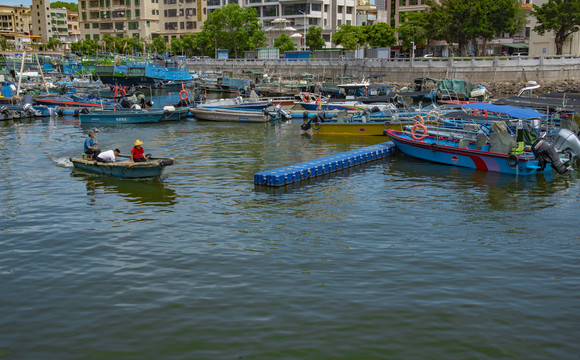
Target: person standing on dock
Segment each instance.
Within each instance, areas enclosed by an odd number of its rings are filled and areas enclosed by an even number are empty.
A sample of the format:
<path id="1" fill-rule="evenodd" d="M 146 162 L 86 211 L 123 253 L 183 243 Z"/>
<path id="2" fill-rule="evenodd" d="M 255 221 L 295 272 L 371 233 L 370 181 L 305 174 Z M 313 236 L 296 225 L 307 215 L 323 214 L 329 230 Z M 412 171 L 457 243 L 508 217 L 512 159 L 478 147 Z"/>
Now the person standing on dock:
<path id="1" fill-rule="evenodd" d="M 88 132 L 88 136 L 84 144 L 84 150 L 85 154 L 90 155 L 92 155 L 95 159 L 100 152 L 100 149 L 97 147 L 98 143 L 94 138 L 94 131 L 92 130 Z"/>
<path id="2" fill-rule="evenodd" d="M 131 161 L 134 162 L 146 162 L 147 160 L 144 155 L 144 151 L 143 146 L 142 148 L 143 143 L 141 140 L 137 139 L 134 143 L 134 145 L 132 149 L 131 150 Z"/>

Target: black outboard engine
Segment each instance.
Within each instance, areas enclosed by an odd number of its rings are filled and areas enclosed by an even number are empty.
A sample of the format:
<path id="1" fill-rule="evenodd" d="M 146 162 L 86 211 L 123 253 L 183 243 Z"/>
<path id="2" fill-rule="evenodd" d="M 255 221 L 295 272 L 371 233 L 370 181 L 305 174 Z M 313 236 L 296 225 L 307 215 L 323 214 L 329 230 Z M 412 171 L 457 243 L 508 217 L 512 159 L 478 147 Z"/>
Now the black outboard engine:
<path id="1" fill-rule="evenodd" d="M 532 150 L 534 154 L 538 160 L 538 165 L 540 166 L 540 170 L 543 171 L 549 162 L 555 170 L 560 174 L 564 174 L 572 170 L 564 164 L 560 159 L 558 155 L 552 145 L 543 139 L 538 139 L 532 146 Z"/>
<path id="2" fill-rule="evenodd" d="M 132 104 L 128 99 L 124 98 L 120 100 L 120 104 L 122 108 L 131 108 Z"/>

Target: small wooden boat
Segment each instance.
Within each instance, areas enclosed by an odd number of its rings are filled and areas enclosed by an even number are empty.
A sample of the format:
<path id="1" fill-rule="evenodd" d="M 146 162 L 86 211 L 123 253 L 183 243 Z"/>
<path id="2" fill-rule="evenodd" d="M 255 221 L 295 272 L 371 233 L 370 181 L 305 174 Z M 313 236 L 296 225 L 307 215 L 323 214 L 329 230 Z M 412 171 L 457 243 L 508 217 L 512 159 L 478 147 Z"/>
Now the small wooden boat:
<path id="1" fill-rule="evenodd" d="M 197 120 L 204 121 L 233 122 L 244 122 L 263 123 L 269 121 L 269 117 L 264 115 L 263 111 L 257 110 L 244 110 L 213 107 L 205 107 L 200 107 L 190 108 L 190 111 Z"/>
<path id="2" fill-rule="evenodd" d="M 148 162 L 138 162 L 134 163 L 129 160 L 123 160 L 115 162 L 98 162 L 83 155 L 83 158 L 69 158 L 73 164 L 74 168 L 85 171 L 118 178 L 137 179 L 146 179 L 157 178 L 161 176 L 165 168 L 175 163 L 172 158 L 148 158 Z M 126 155 L 121 157 L 127 157 Z"/>
<path id="3" fill-rule="evenodd" d="M 407 132 L 391 130 L 384 131 L 400 150 L 407 155 L 434 162 L 457 166 L 517 175 L 527 175 L 555 170 L 562 175 L 571 169 L 562 161 L 553 146 L 545 140 L 540 139 L 532 146 L 531 151 L 524 151 L 520 153 L 502 153 L 491 151 L 490 145 L 477 143 L 468 139 L 459 139 L 428 135 L 424 125 L 415 125 L 423 128 L 424 133 Z"/>
<path id="4" fill-rule="evenodd" d="M 81 122 L 85 122 L 109 124 L 123 124 L 146 123 L 152 123 L 159 122 L 162 117 L 165 113 L 163 109 L 137 109 L 115 110 L 108 110 L 91 110 L 85 113 L 81 111 L 78 116 Z"/>

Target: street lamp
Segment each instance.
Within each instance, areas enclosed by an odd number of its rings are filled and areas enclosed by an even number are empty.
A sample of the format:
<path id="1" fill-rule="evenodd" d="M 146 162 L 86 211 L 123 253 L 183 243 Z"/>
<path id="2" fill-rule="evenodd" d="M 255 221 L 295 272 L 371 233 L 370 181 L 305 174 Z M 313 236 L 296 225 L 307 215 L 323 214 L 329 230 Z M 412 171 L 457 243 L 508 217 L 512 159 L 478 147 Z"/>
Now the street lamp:
<path id="1" fill-rule="evenodd" d="M 298 11 L 304 15 L 304 21 L 303 38 L 303 49 L 306 50 L 306 26 L 307 28 L 306 21 L 306 11 Z"/>

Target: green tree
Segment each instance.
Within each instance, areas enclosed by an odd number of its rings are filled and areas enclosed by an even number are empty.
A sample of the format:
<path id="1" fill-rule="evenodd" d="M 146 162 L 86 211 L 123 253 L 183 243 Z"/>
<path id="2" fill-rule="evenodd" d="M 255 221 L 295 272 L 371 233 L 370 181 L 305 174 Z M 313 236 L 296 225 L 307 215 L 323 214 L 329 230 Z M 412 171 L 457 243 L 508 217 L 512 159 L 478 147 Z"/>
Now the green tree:
<path id="1" fill-rule="evenodd" d="M 344 24 L 339 26 L 337 31 L 332 35 L 332 42 L 337 45 L 341 45 L 344 48 L 348 50 L 355 50 L 359 46 L 363 46 L 366 42 L 366 37 L 361 27 L 354 26 L 352 25 Z"/>
<path id="2" fill-rule="evenodd" d="M 182 39 L 175 37 L 176 38 L 172 38 L 170 43 L 171 45 L 171 52 L 174 54 L 182 54 L 184 46 Z"/>
<path id="3" fill-rule="evenodd" d="M 405 48 L 411 48 L 415 43 L 415 46 L 424 46 L 428 43 L 429 37 L 429 31 L 427 27 L 428 23 L 427 14 L 426 12 L 409 12 L 405 14 L 404 22 L 401 23 L 397 29 L 400 42 L 401 40 L 401 45 Z"/>
<path id="4" fill-rule="evenodd" d="M 50 8 L 65 8 L 72 12 L 77 13 L 78 13 L 78 3 L 72 3 L 60 1 L 57 1 L 50 3 Z"/>
<path id="5" fill-rule="evenodd" d="M 294 43 L 290 37 L 291 36 L 289 36 L 285 34 L 281 34 L 279 38 L 274 41 L 274 47 L 278 47 L 279 48 L 281 52 L 294 50 L 295 48 Z"/>
<path id="6" fill-rule="evenodd" d="M 534 31 L 538 32 L 538 34 L 543 35 L 549 31 L 553 31 L 555 36 L 556 55 L 562 55 L 563 44 L 568 37 L 574 33 L 580 31 L 580 1 L 576 0 L 550 0 L 541 6 L 533 5 L 533 9 L 532 13 L 538 21 L 538 25 L 534 27 Z"/>
<path id="7" fill-rule="evenodd" d="M 231 3 L 226 6 L 221 8 L 209 14 L 202 28 L 202 36 L 206 39 L 211 39 L 212 51 L 217 48 L 228 49 L 230 53 L 235 57 L 247 50 L 253 50 L 258 47 L 264 46 L 267 38 L 265 33 L 261 28 L 255 8 L 249 7 L 241 7 L 236 3 Z"/>
<path id="8" fill-rule="evenodd" d="M 50 38 L 48 42 L 45 47 L 46 49 L 50 50 L 54 50 L 62 46 L 62 42 L 59 40 L 54 38 Z"/>
<path id="9" fill-rule="evenodd" d="M 2 36 L 0 36 L 0 50 L 10 50 L 13 48 L 11 44 L 8 42 L 6 37 Z"/>
<path id="10" fill-rule="evenodd" d="M 365 39 L 367 44 L 372 47 L 388 47 L 392 46 L 396 44 L 397 40 L 394 29 L 386 23 L 378 23 L 371 25 L 363 26 L 362 30 L 365 35 Z"/>
<path id="11" fill-rule="evenodd" d="M 458 44 L 460 55 L 466 55 L 469 41 L 476 43 L 477 38 L 490 39 L 505 32 L 512 33 L 517 31 L 521 24 L 519 13 L 521 9 L 518 0 L 445 0 L 438 3 L 432 0 L 426 1 L 430 5 L 429 14 L 425 16 L 429 21 L 428 29 L 435 35 L 436 39 Z"/>
<path id="12" fill-rule="evenodd" d="M 152 47 L 155 53 L 162 54 L 166 52 L 167 48 L 164 38 L 162 36 L 158 36 L 154 38 L 152 42 Z"/>
<path id="13" fill-rule="evenodd" d="M 322 28 L 314 26 L 310 26 L 306 35 L 305 40 L 306 46 L 311 50 L 320 50 L 325 47 L 326 43 L 322 36 Z"/>

